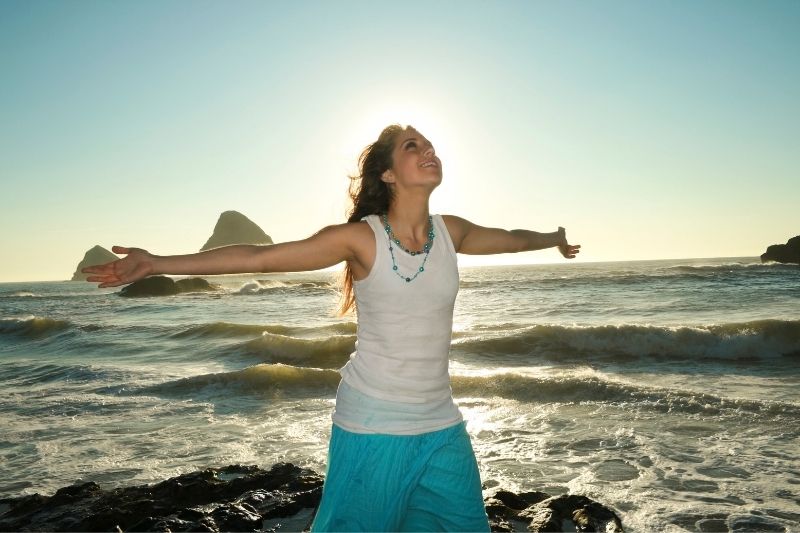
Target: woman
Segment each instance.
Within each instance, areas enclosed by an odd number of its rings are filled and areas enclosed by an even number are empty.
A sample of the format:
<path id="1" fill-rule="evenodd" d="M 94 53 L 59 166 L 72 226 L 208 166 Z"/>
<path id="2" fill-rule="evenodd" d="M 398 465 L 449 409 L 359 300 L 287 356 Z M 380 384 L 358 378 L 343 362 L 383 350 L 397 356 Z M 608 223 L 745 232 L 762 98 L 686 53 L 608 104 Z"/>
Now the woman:
<path id="1" fill-rule="evenodd" d="M 350 192 L 354 204 L 348 223 L 327 227 L 307 239 L 268 246 L 236 245 L 181 256 L 156 256 L 137 248 L 113 247 L 113 251 L 127 256 L 107 264 L 83 269 L 100 288 L 127 284 L 151 274 L 220 274 L 317 270 L 346 262 L 341 312 L 357 309 L 358 328 L 356 350 L 340 372 L 342 377 L 337 394 L 323 496 L 312 527 L 312 531 L 489 531 L 482 495 L 478 467 L 462 415 L 452 398 L 448 368 L 454 302 L 458 288 L 457 254 L 495 254 L 557 247 L 564 257 L 574 258 L 580 247 L 568 244 L 563 227 L 552 233 L 484 228 L 456 216 L 429 215 L 429 197 L 442 180 L 442 166 L 431 143 L 414 128 L 395 125 L 384 128 L 377 141 L 366 148 L 359 159 L 359 175 L 352 180 Z"/>

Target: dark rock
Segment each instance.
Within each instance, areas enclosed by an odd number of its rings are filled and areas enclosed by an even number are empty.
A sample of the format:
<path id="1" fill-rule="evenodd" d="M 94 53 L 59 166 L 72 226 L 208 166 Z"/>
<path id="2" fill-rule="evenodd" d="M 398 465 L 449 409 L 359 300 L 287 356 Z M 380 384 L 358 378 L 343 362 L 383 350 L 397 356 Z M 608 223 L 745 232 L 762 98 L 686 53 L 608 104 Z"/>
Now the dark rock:
<path id="1" fill-rule="evenodd" d="M 61 488 L 52 496 L 31 495 L 0 500 L 0 531 L 274 531 L 307 531 L 321 498 L 323 478 L 315 472 L 286 463 L 280 463 L 267 470 L 252 466 L 233 465 L 188 473 L 155 484 L 105 490 L 93 482 Z M 622 532 L 620 520 L 613 511 L 586 497 L 574 495 L 552 497 L 540 492 L 515 493 L 497 488 L 484 499 L 492 531 L 593 531 Z"/>
<path id="2" fill-rule="evenodd" d="M 800 236 L 796 236 L 788 240 L 786 244 L 778 244 L 769 246 L 764 254 L 761 255 L 761 261 L 763 262 L 772 261 L 784 263 L 791 263 L 800 264 Z"/>
<path id="3" fill-rule="evenodd" d="M 177 289 L 173 280 L 165 276 L 151 276 L 142 279 L 123 287 L 119 293 L 120 296 L 130 297 L 153 296 L 164 296 L 177 294 Z"/>
<path id="4" fill-rule="evenodd" d="M 272 240 L 261 228 L 239 212 L 233 211 L 226 211 L 221 214 L 210 237 L 200 250 L 201 251 L 219 247 L 237 244 L 253 244 L 258 245 L 273 244 Z"/>
<path id="5" fill-rule="evenodd" d="M 118 295 L 128 297 L 159 296 L 167 296 L 190 292 L 205 292 L 218 290 L 219 286 L 211 284 L 207 280 L 200 278 L 188 278 L 175 281 L 168 277 L 158 275 L 144 278 L 122 288 Z"/>
<path id="6" fill-rule="evenodd" d="M 259 531 L 263 518 L 253 507 L 243 503 L 233 503 L 219 506 L 210 514 L 221 531 Z"/>
<path id="7" fill-rule="evenodd" d="M 542 498 L 546 494 L 539 492 L 516 495 L 512 493 L 502 494 L 504 498 L 516 506 L 520 506 L 520 501 L 531 500 L 538 500 L 521 510 L 515 510 L 508 506 L 506 512 L 501 512 L 497 507 L 498 498 L 494 495 L 490 498 L 492 505 L 492 513 L 501 520 L 490 516 L 490 525 L 493 531 L 508 531 L 507 527 L 516 523 L 525 523 L 528 531 L 541 532 L 582 531 L 601 531 L 611 533 L 621 533 L 623 529 L 619 517 L 610 509 L 584 496 L 576 495 L 564 495 Z"/>
<path id="8" fill-rule="evenodd" d="M 0 516 L 0 531 L 32 531 L 37 530 L 62 531 L 155 531 L 260 531 L 265 514 L 248 502 L 258 500 L 265 509 L 274 512 L 288 512 L 290 507 L 298 510 L 316 508 L 319 502 L 323 478 L 312 471 L 280 462 L 267 471 L 254 466 L 233 465 L 222 468 L 211 468 L 178 476 L 156 484 L 106 490 L 93 483 L 60 488 L 51 498 L 38 495 L 4 499 L 2 509 L 6 509 Z"/>
<path id="9" fill-rule="evenodd" d="M 175 281 L 176 287 L 179 293 L 196 292 L 209 292 L 217 290 L 219 287 L 210 283 L 206 280 L 201 278 L 188 278 Z"/>
<path id="10" fill-rule="evenodd" d="M 108 250 L 98 245 L 96 245 L 85 253 L 84 257 L 79 263 L 70 281 L 85 281 L 90 274 L 83 273 L 81 270 L 88 266 L 103 264 L 120 259 L 119 257 Z"/>
<path id="11" fill-rule="evenodd" d="M 529 510 L 524 511 L 520 515 L 521 517 L 528 518 L 530 521 L 527 530 L 537 532 L 559 532 L 566 531 L 563 522 L 563 518 L 551 508 L 543 507 L 533 507 Z"/>

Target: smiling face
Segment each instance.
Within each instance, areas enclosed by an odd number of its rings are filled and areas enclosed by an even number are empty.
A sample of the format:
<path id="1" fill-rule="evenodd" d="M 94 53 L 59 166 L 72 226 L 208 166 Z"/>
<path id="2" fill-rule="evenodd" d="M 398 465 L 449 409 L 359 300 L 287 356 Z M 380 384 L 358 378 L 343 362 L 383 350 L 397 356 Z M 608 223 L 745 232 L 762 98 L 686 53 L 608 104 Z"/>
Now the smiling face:
<path id="1" fill-rule="evenodd" d="M 442 182 L 442 165 L 430 141 L 412 127 L 409 126 L 399 134 L 392 155 L 393 167 L 383 173 L 382 180 L 390 184 L 390 187 L 405 188 L 424 186 L 433 189 Z"/>

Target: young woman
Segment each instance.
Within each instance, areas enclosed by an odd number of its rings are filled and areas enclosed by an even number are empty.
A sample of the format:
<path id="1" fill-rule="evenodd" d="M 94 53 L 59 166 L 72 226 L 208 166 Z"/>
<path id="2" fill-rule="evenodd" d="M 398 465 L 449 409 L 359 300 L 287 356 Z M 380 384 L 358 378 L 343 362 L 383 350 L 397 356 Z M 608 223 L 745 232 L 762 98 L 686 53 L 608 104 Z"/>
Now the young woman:
<path id="1" fill-rule="evenodd" d="M 459 284 L 456 254 L 495 254 L 557 247 L 564 257 L 573 259 L 581 247 L 568 244 L 563 227 L 552 233 L 485 228 L 455 216 L 429 214 L 429 197 L 442 180 L 442 164 L 430 142 L 414 128 L 391 125 L 359 157 L 359 175 L 353 178 L 350 191 L 354 206 L 347 223 L 327 227 L 305 240 L 266 246 L 234 245 L 189 255 L 157 256 L 137 248 L 113 247 L 113 251 L 127 256 L 114 262 L 82 269 L 101 287 L 121 286 L 152 274 L 220 274 L 317 270 L 345 262 L 341 312 L 356 311 L 358 324 L 356 351 L 340 372 L 342 377 L 337 394 L 323 496 L 311 530 L 316 531 L 489 531 L 488 521 L 483 504 L 478 467 L 462 415 L 452 398 L 448 369 L 454 303 Z"/>

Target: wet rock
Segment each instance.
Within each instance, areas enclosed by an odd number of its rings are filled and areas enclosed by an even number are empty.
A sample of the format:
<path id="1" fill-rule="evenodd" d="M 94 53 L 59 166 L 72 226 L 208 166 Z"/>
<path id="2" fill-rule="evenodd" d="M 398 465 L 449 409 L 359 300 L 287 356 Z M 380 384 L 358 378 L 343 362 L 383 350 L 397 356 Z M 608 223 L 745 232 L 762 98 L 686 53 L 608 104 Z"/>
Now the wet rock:
<path id="1" fill-rule="evenodd" d="M 287 463 L 280 463 L 267 470 L 252 466 L 235 465 L 192 472 L 154 484 L 105 490 L 91 482 L 62 488 L 49 497 L 38 494 L 0 500 L 0 531 L 308 531 L 321 498 L 323 477 L 312 471 Z M 586 497 L 574 495 L 550 496 L 541 492 L 523 492 L 518 494 L 495 487 L 484 499 L 492 531 L 591 531 L 622 532 L 620 520 L 613 511 Z"/>
<path id="2" fill-rule="evenodd" d="M 537 532 L 588 531 L 601 531 L 611 533 L 621 533 L 623 530 L 620 518 L 610 509 L 584 496 L 576 495 L 563 495 L 552 497 L 540 492 L 533 492 L 503 497 L 518 508 L 521 500 L 529 504 L 521 511 L 508 506 L 505 511 L 498 509 L 499 499 L 495 493 L 490 497 L 494 518 L 489 514 L 492 531 L 507 531 L 521 530 L 512 526 L 521 523 L 526 524 L 525 530 Z"/>
<path id="3" fill-rule="evenodd" d="M 0 516 L 0 531 L 260 531 L 266 513 L 287 513 L 292 509 L 316 508 L 319 502 L 323 478 L 313 471 L 280 462 L 267 471 L 254 466 L 234 465 L 222 468 L 212 468 L 175 477 L 156 484 L 104 490 L 93 482 L 61 488 L 51 497 L 36 495 L 0 500 L 0 509 L 6 509 Z M 250 503 L 258 500 L 259 506 Z"/>
<path id="4" fill-rule="evenodd" d="M 197 292 L 208 292 L 217 290 L 219 286 L 211 284 L 207 280 L 200 278 L 188 278 L 175 281 L 175 283 L 178 293 Z"/>
<path id="5" fill-rule="evenodd" d="M 778 244 L 769 246 L 764 254 L 761 255 L 761 262 L 774 261 L 784 263 L 791 263 L 800 264 L 800 236 L 796 236 L 788 240 L 786 244 Z"/>
<path id="6" fill-rule="evenodd" d="M 126 297 L 167 296 L 190 292 L 207 292 L 219 290 L 219 286 L 211 284 L 207 280 L 200 278 L 188 278 L 175 281 L 168 277 L 164 276 L 149 276 L 123 287 L 118 294 Z"/>

